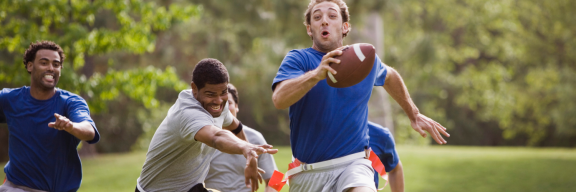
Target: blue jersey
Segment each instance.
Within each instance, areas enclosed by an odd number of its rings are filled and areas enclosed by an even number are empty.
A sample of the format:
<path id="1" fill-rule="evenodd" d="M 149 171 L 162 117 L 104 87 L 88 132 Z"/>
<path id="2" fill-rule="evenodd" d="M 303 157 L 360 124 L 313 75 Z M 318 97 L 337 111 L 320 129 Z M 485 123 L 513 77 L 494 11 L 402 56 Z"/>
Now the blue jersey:
<path id="1" fill-rule="evenodd" d="M 377 56 L 373 67 L 369 75 L 361 82 L 353 86 L 345 88 L 333 88 L 327 84 L 326 79 L 319 82 L 298 101 L 289 108 L 291 146 L 294 157 L 305 163 L 313 163 L 336 158 L 362 151 L 368 147 L 369 140 L 367 124 L 368 108 L 367 104 L 371 94 L 373 86 L 383 86 L 386 74 L 386 68 Z M 296 78 L 318 67 L 322 58 L 326 54 L 310 48 L 305 49 L 292 50 L 285 57 L 273 82 L 272 89 L 274 90 L 277 83 L 290 79 Z"/>
<path id="2" fill-rule="evenodd" d="M 379 158 L 384 165 L 386 172 L 389 172 L 395 168 L 399 162 L 399 157 L 397 153 L 395 148 L 395 144 L 393 136 L 388 129 L 383 127 L 378 124 L 372 122 L 368 122 L 370 141 L 370 147 Z M 376 185 L 376 188 L 378 188 L 379 180 L 379 176 L 376 172 L 374 177 Z"/>
<path id="3" fill-rule="evenodd" d="M 14 88 L 0 90 L 0 109 L 4 117 L 0 118 L 0 123 L 7 123 L 9 131 L 9 160 L 4 169 L 8 180 L 17 185 L 21 185 L 36 189 L 48 191 L 77 191 L 80 186 L 82 176 L 81 163 L 76 149 L 81 140 L 67 132 L 48 127 L 48 123 L 55 122 L 54 112 L 65 116 L 73 122 L 87 121 L 94 127 L 95 137 L 87 143 L 97 143 L 100 137 L 95 125 L 89 114 L 89 109 L 85 101 L 79 96 L 64 90 L 58 89 L 53 97 L 47 100 L 38 100 L 30 96 L 30 87 Z"/>

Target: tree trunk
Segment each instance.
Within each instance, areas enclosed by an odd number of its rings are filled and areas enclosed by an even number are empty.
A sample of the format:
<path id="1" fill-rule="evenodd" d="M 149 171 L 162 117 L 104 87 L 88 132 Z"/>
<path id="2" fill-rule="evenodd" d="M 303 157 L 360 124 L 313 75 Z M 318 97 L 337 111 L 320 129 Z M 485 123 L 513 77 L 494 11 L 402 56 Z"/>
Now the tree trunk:
<path id="1" fill-rule="evenodd" d="M 8 145 L 9 133 L 7 124 L 3 123 L 1 123 L 0 126 L 0 162 L 5 162 L 9 160 L 8 149 L 9 146 Z"/>
<path id="2" fill-rule="evenodd" d="M 84 76 L 88 79 L 89 78 L 93 75 L 95 67 L 94 58 L 94 56 L 86 55 L 84 58 L 85 62 L 83 67 L 81 71 Z M 97 153 L 97 152 L 95 144 L 88 144 L 87 142 L 83 141 L 82 142 L 82 146 L 78 152 L 81 157 L 92 157 L 98 154 Z M 85 95 L 84 98 L 86 98 Z"/>
<path id="3" fill-rule="evenodd" d="M 354 33 L 351 33 L 351 39 L 356 43 L 363 42 L 370 43 L 375 46 L 377 54 L 384 63 L 385 52 L 384 43 L 384 29 L 382 17 L 377 11 L 373 11 L 359 23 L 358 32 Z M 393 135 L 394 133 L 393 111 L 388 94 L 382 87 L 375 87 L 373 95 L 369 102 L 369 106 L 378 106 L 369 109 L 369 120 L 379 124 L 390 129 Z"/>

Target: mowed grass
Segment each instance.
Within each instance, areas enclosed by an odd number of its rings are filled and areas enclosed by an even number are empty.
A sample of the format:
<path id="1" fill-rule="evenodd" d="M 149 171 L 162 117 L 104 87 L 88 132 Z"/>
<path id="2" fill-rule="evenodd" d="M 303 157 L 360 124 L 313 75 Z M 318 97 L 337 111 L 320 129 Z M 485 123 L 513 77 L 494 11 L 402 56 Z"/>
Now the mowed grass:
<path id="1" fill-rule="evenodd" d="M 400 146 L 397 149 L 404 167 L 406 192 L 456 192 L 465 191 L 470 192 L 501 191 L 505 192 L 548 191 L 574 191 L 576 187 L 576 149 L 536 148 L 514 148 L 438 146 L 422 147 Z M 84 177 L 80 191 L 134 191 L 136 179 L 139 175 L 145 158 L 145 152 L 135 152 L 124 154 L 113 154 L 101 155 L 95 158 L 83 159 Z M 285 172 L 288 164 L 291 159 L 291 152 L 289 147 L 276 147 L 281 151 L 274 156 L 279 170 Z M 282 191 L 288 191 L 289 186 L 285 186 Z M 390 191 L 388 186 L 384 191 Z"/>

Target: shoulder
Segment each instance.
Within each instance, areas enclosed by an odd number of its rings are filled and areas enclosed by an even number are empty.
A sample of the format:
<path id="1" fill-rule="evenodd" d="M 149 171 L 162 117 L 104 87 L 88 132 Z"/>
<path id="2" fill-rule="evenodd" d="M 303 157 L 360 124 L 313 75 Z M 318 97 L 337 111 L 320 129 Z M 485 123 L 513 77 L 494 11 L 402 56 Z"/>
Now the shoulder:
<path id="1" fill-rule="evenodd" d="M 183 109 L 198 110 L 202 111 L 203 110 L 203 112 L 208 113 L 208 112 L 202 109 L 200 102 L 194 97 L 191 89 L 187 89 L 189 90 L 184 90 L 180 92 L 178 97 L 176 101 L 177 104 L 180 104 L 180 108 Z"/>
<path id="2" fill-rule="evenodd" d="M 16 88 L 3 88 L 0 92 L 0 96 L 10 95 L 17 94 L 18 94 L 24 91 L 29 90 L 29 87 L 23 86 L 24 87 Z"/>
<path id="3" fill-rule="evenodd" d="M 192 93 L 191 89 L 181 91 L 175 104 L 175 112 L 171 115 L 175 115 L 183 119 L 191 120 L 196 119 L 200 119 L 204 121 L 208 121 L 213 122 L 213 117 L 201 106 L 200 102 L 195 99 Z"/>
<path id="4" fill-rule="evenodd" d="M 308 58 L 316 57 L 320 57 L 324 56 L 317 51 L 311 48 L 306 48 L 304 49 L 294 49 L 288 52 L 285 59 L 283 60 L 287 61 L 294 60 L 302 62 L 306 62 L 310 59 Z"/>
<path id="5" fill-rule="evenodd" d="M 251 128 L 244 125 L 243 129 L 246 135 L 246 136 L 250 143 L 260 145 L 267 144 L 262 134 L 259 132 Z"/>
<path id="6" fill-rule="evenodd" d="M 59 97 L 60 98 L 64 100 L 68 103 L 77 102 L 86 103 L 85 99 L 78 95 L 69 91 L 61 89 L 57 89 L 57 93 Z"/>
<path id="7" fill-rule="evenodd" d="M 4 88 L 1 90 L 0 91 L 0 101 L 3 102 L 7 100 L 12 100 L 12 98 L 20 99 L 19 98 L 19 96 L 28 91 L 29 91 L 29 87 L 23 86 L 24 87 L 16 88 Z"/>

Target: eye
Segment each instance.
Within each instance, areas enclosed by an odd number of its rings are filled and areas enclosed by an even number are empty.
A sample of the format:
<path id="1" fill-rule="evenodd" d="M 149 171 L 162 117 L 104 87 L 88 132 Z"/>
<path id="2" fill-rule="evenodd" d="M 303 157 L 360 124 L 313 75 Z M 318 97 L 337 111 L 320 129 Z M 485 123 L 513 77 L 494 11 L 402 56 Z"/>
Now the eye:
<path id="1" fill-rule="evenodd" d="M 316 15 L 317 16 L 314 16 L 315 21 L 316 20 L 320 19 L 320 16 Z"/>

